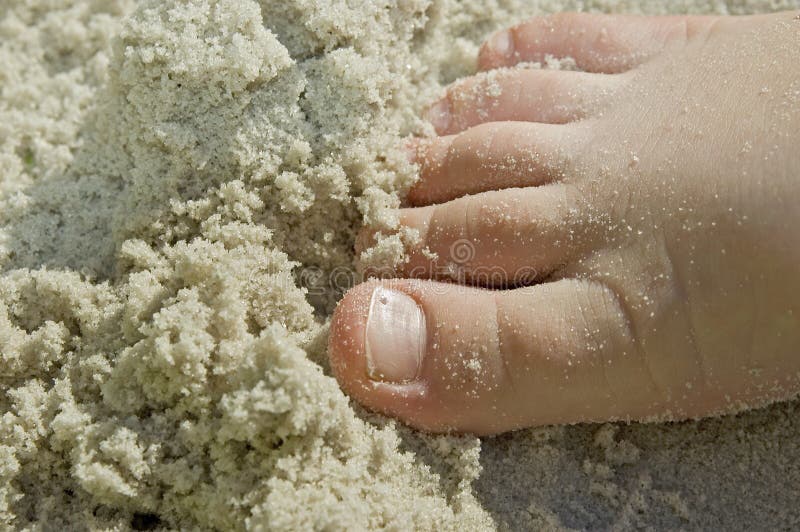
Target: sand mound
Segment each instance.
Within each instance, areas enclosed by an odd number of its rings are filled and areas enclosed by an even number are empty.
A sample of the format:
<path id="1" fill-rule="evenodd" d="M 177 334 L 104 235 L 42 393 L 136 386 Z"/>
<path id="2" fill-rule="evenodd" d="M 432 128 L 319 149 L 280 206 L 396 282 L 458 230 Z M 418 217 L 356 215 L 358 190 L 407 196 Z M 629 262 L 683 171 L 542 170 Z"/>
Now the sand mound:
<path id="1" fill-rule="evenodd" d="M 589 526 L 698 523 L 696 509 L 714 516 L 728 501 L 700 503 L 699 494 L 681 494 L 680 486 L 656 486 L 675 461 L 674 449 L 687 444 L 699 453 L 706 441 L 690 433 L 707 426 L 723 439 L 761 421 L 778 441 L 796 441 L 800 431 L 792 418 L 794 402 L 738 418 L 672 427 L 583 427 L 530 431 L 482 443 L 476 438 L 422 436 L 352 405 L 328 373 L 324 350 L 327 318 L 340 295 L 357 279 L 351 250 L 354 234 L 363 221 L 386 227 L 386 237 L 369 260 L 390 265 L 412 234 L 391 232 L 397 223 L 386 213 L 415 177 L 397 148 L 403 136 L 427 131 L 415 114 L 446 83 L 471 72 L 478 43 L 488 32 L 521 16 L 562 9 L 644 10 L 650 2 L 548 2 L 413 0 L 386 3 L 369 0 L 78 0 L 44 1 L 6 0 L 0 11 L 0 449 L 0 525 L 5 528 L 363 529 L 367 528 L 484 529 L 503 524 Z M 673 11 L 746 12 L 799 5 L 766 1 L 674 3 Z M 784 454 L 758 448 L 762 471 L 800 452 L 795 444 Z M 729 444 L 731 458 L 748 447 L 763 429 Z M 774 523 L 787 524 L 791 514 L 771 512 Z M 771 504 L 784 504 L 768 490 L 759 491 Z M 732 491 L 736 476 L 720 484 Z"/>

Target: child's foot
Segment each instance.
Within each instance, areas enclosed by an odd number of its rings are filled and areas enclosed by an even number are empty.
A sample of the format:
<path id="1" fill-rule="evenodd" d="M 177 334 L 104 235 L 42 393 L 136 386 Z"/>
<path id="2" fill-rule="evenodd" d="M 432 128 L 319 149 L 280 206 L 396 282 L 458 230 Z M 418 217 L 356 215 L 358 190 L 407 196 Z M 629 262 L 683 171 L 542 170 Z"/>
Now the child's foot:
<path id="1" fill-rule="evenodd" d="M 404 276 L 453 280 L 501 287 L 539 282 L 523 288 L 496 290 L 428 280 L 406 279 L 365 283 L 351 290 L 337 308 L 331 327 L 330 358 L 342 387 L 362 404 L 424 429 L 493 433 L 533 425 L 621 419 L 674 420 L 727 412 L 786 398 L 800 392 L 800 20 L 795 13 L 743 18 L 564 15 L 536 19 L 496 35 L 482 48 L 479 61 L 483 71 L 542 59 L 547 55 L 572 57 L 583 72 L 507 68 L 457 83 L 430 113 L 441 136 L 420 145 L 421 179 L 408 198 L 414 207 L 401 210 L 402 221 L 419 230 L 424 244 L 439 257 L 432 264 L 421 250 L 413 253 Z"/>

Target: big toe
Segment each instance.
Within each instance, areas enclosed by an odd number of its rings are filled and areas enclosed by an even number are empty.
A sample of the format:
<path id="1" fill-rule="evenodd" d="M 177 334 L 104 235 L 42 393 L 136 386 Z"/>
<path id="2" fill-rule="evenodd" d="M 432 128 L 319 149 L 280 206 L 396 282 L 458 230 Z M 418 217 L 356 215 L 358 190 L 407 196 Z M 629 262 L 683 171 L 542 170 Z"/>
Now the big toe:
<path id="1" fill-rule="evenodd" d="M 665 414 L 680 415 L 681 405 L 667 400 L 671 383 L 654 380 L 652 369 L 639 353 L 617 298 L 605 287 L 588 281 L 566 280 L 507 291 L 495 291 L 429 281 L 395 280 L 364 283 L 351 290 L 339 305 L 332 321 L 329 349 L 332 369 L 344 390 L 363 405 L 425 430 L 490 434 L 536 425 L 619 419 L 639 419 Z"/>

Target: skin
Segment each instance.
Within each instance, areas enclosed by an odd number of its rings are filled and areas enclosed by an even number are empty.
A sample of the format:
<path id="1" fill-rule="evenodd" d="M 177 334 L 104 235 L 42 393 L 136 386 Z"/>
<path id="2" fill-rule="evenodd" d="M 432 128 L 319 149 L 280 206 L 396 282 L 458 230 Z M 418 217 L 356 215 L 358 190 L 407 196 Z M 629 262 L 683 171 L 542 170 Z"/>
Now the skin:
<path id="1" fill-rule="evenodd" d="M 402 222 L 420 231 L 421 241 L 398 279 L 367 282 L 352 289 L 340 303 L 332 320 L 329 350 L 332 368 L 343 389 L 361 404 L 424 430 L 491 434 L 537 425 L 616 420 L 680 420 L 732 412 L 790 398 L 800 392 L 800 208 L 800 16 L 797 12 L 753 17 L 646 17 L 567 14 L 533 19 L 491 38 L 479 52 L 480 75 L 455 83 L 429 113 L 439 136 L 414 145 L 421 176 L 400 213 Z M 371 294 L 378 283 L 410 295 L 424 311 L 427 335 L 422 365 L 415 382 L 393 383 L 370 379 L 365 363 L 364 331 Z M 545 55 L 574 58 L 581 72 L 514 68 L 519 63 L 543 60 Z M 501 54 L 505 37 L 513 51 Z"/>

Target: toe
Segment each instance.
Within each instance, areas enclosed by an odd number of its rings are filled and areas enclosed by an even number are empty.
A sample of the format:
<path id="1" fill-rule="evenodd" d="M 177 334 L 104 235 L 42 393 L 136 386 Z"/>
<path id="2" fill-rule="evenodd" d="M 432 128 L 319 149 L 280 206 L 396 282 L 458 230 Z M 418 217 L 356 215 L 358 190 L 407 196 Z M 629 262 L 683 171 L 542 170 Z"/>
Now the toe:
<path id="1" fill-rule="evenodd" d="M 331 326 L 329 353 L 334 373 L 346 392 L 364 405 L 425 430 L 489 434 L 536 425 L 617 419 L 643 419 L 667 411 L 679 413 L 679 405 L 664 403 L 662 392 L 665 383 L 653 380 L 646 359 L 641 356 L 615 295 L 603 286 L 586 281 L 566 280 L 515 290 L 499 292 L 426 281 L 396 280 L 361 284 L 349 292 L 337 308 Z"/>
<path id="2" fill-rule="evenodd" d="M 554 15 L 534 18 L 522 24 L 494 34 L 482 47 L 479 57 L 479 65 L 482 70 L 511 66 L 523 62 L 544 62 L 548 56 L 573 58 L 580 69 L 589 72 L 616 73 L 626 71 L 645 61 L 663 49 L 668 43 L 678 40 L 686 41 L 708 30 L 719 17 L 680 16 L 654 17 L 626 15 L 603 15 L 579 13 L 562 13 Z"/>
<path id="3" fill-rule="evenodd" d="M 570 260 L 590 249 L 592 244 L 590 223 L 585 216 L 587 209 L 581 204 L 579 194 L 570 185 L 554 184 L 545 186 L 487 192 L 464 197 L 442 204 L 400 210 L 400 220 L 403 225 L 417 230 L 420 236 L 419 242 L 409 251 L 409 261 L 400 267 L 400 273 L 406 277 L 439 279 L 492 287 L 507 287 L 527 285 L 546 276 Z"/>
<path id="4" fill-rule="evenodd" d="M 531 69 L 502 69 L 477 75 L 455 84 L 448 89 L 446 96 L 431 106 L 427 117 L 435 127 L 439 135 L 451 135 L 486 122 L 523 121 L 562 124 L 583 118 L 602 106 L 620 82 L 617 76 L 566 71 Z"/>
<path id="5" fill-rule="evenodd" d="M 580 153 L 588 132 L 577 124 L 557 125 L 526 122 L 494 122 L 476 126 L 456 135 L 426 139 L 419 142 L 417 148 L 417 160 L 420 165 L 420 180 L 409 192 L 407 199 L 411 205 L 426 205 L 447 201 L 464 195 L 506 188 L 534 186 L 559 180 L 571 169 L 574 155 Z"/>

